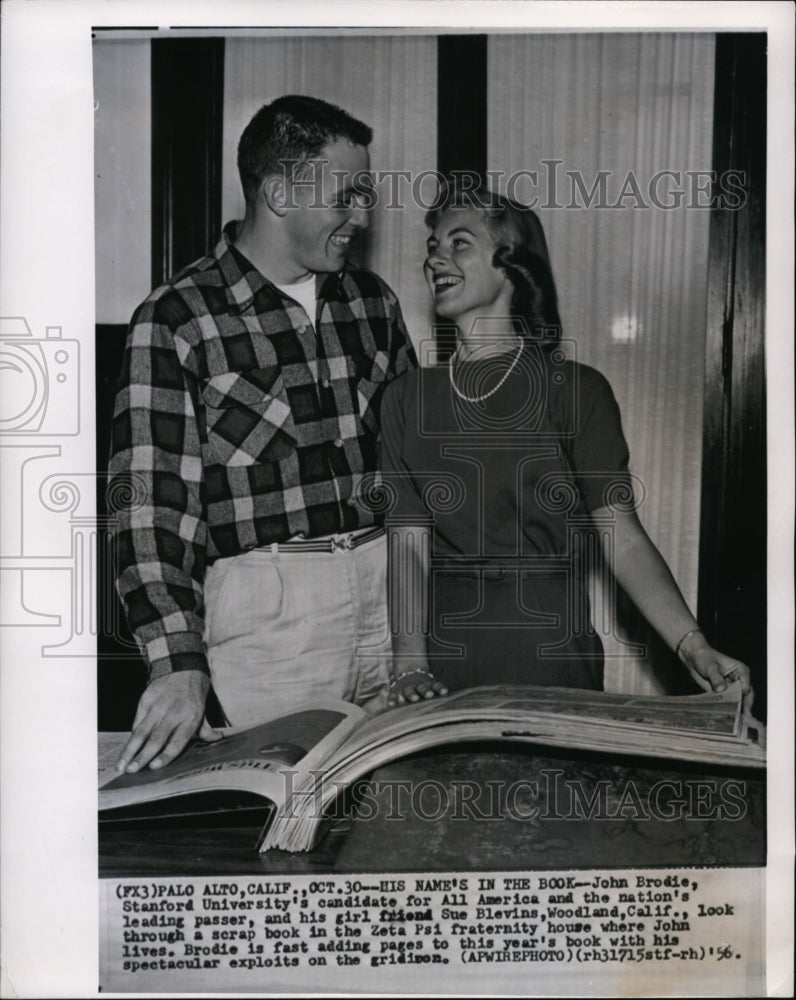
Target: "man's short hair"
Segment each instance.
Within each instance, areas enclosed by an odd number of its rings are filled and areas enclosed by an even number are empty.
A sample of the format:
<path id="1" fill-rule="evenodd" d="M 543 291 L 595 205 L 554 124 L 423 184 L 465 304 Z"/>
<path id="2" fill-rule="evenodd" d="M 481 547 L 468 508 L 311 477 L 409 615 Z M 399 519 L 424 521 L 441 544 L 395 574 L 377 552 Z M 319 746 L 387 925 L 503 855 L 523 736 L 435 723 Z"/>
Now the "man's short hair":
<path id="1" fill-rule="evenodd" d="M 246 202 L 253 201 L 264 178 L 273 173 L 283 173 L 286 163 L 295 165 L 318 157 L 326 145 L 344 138 L 354 145 L 368 146 L 372 140 L 372 129 L 337 106 L 317 98 L 301 95 L 286 95 L 260 108 L 243 131 L 238 147 L 238 168 Z"/>

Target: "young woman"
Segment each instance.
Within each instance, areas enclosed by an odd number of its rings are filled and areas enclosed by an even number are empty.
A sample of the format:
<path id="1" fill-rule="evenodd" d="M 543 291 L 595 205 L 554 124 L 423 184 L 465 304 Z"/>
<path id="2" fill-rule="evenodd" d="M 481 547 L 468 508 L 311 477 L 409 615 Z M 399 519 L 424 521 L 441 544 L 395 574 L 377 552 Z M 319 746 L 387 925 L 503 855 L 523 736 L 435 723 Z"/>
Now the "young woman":
<path id="1" fill-rule="evenodd" d="M 391 702 L 414 701 L 481 684 L 518 683 L 603 689 L 603 648 L 591 624 L 586 578 L 598 550 L 623 588 L 703 689 L 724 690 L 728 681 L 739 681 L 751 705 L 748 667 L 714 650 L 705 640 L 664 561 L 638 521 L 619 410 L 608 382 L 596 370 L 567 359 L 561 348 L 556 291 L 542 227 L 535 213 L 485 189 L 462 194 L 451 188 L 427 217 L 430 233 L 424 271 L 439 316 L 456 324 L 456 348 L 447 365 L 419 369 L 391 383 L 382 404 L 382 477 L 393 502 L 389 543 L 394 662 Z"/>

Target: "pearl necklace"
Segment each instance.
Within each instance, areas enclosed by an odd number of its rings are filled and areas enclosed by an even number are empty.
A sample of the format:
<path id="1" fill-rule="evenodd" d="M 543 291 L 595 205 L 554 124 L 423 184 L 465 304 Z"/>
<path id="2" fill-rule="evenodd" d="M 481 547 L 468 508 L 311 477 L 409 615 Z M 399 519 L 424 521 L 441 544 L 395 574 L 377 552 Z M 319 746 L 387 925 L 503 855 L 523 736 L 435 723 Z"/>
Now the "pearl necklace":
<path id="1" fill-rule="evenodd" d="M 458 397 L 463 400 L 472 403 L 476 403 L 484 401 L 496 393 L 506 381 L 517 364 L 523 349 L 523 342 L 521 339 L 518 348 L 514 358 L 502 377 L 496 385 L 490 390 L 482 395 L 474 396 L 467 395 L 458 388 L 455 381 L 454 372 L 454 363 L 458 353 L 458 349 L 451 355 L 449 366 L 449 375 L 451 386 Z"/>

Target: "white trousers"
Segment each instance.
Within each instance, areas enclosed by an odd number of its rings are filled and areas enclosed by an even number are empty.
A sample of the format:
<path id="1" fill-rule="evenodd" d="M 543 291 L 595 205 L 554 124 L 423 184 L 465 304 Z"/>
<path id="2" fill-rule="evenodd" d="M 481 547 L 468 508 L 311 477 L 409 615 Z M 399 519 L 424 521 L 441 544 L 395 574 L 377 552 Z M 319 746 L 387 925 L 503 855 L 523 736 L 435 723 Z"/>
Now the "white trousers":
<path id="1" fill-rule="evenodd" d="M 373 711 L 386 707 L 391 653 L 386 600 L 386 540 L 384 535 L 358 547 L 330 552 L 305 552 L 274 546 L 219 560 L 210 566 L 205 579 L 206 640 L 212 684 L 229 725 L 253 725 L 326 699 L 350 701 Z"/>

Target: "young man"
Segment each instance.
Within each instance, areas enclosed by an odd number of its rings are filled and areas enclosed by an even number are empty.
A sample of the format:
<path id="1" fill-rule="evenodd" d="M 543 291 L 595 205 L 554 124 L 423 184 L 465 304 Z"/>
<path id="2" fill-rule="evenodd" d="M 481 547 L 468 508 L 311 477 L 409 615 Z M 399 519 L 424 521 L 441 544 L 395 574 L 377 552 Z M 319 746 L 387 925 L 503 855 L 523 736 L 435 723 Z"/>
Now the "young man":
<path id="1" fill-rule="evenodd" d="M 212 736 L 203 714 L 211 680 L 229 724 L 250 724 L 287 713 L 315 698 L 341 698 L 376 708 L 386 705 L 389 655 L 384 536 L 375 514 L 356 499 L 360 477 L 376 468 L 379 405 L 385 384 L 415 363 L 395 294 L 374 273 L 345 266 L 353 238 L 368 225 L 370 128 L 333 105 L 311 97 L 286 96 L 262 108 L 242 132 L 237 163 L 246 199 L 244 222 L 229 224 L 214 252 L 180 272 L 138 307 L 131 324 L 113 423 L 111 486 L 131 477 L 135 500 L 118 513 L 115 546 L 119 589 L 131 628 L 150 667 L 150 682 L 140 700 L 132 734 L 120 757 L 119 770 L 162 766 L 174 758 L 197 732 Z"/>

